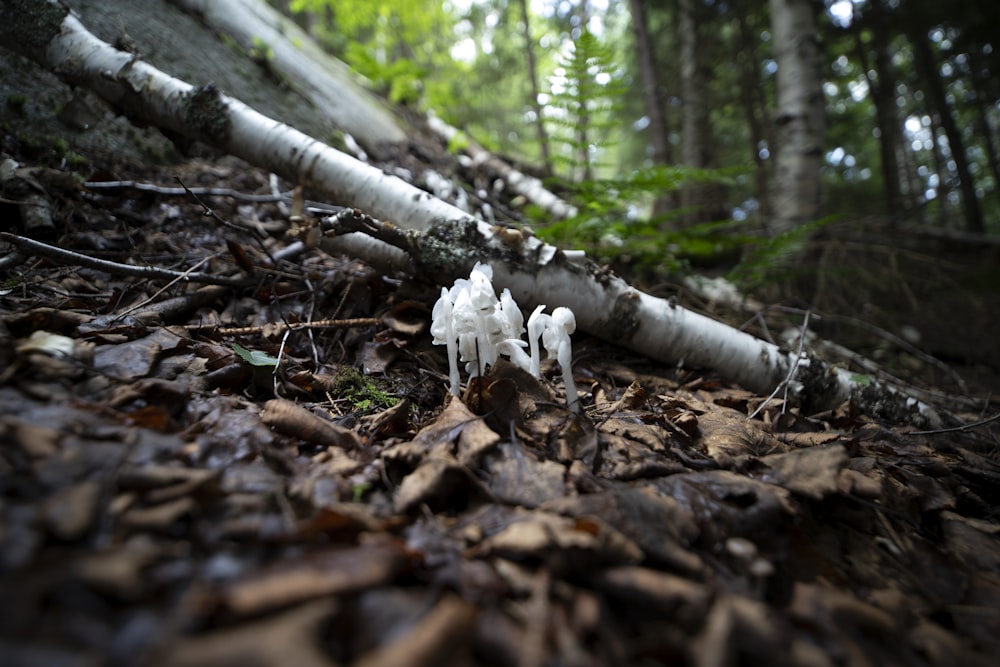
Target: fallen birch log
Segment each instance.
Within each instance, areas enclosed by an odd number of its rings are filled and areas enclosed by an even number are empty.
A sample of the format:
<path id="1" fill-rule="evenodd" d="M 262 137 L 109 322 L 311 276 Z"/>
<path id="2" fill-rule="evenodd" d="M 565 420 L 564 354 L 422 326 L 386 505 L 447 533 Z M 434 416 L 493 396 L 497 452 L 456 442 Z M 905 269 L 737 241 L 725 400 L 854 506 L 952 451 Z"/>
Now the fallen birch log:
<path id="1" fill-rule="evenodd" d="M 566 252 L 516 231 L 491 226 L 393 176 L 388 175 L 290 127 L 266 117 L 211 86 L 195 87 L 165 74 L 131 53 L 121 51 L 93 36 L 72 13 L 53 0 L 20 0 L 0 8 L 0 45 L 17 52 L 52 70 L 68 83 L 89 88 L 131 118 L 207 143 L 288 179 L 324 192 L 337 204 L 353 207 L 405 230 L 407 257 L 380 241 L 352 233 L 339 247 L 399 264 L 408 262 L 420 273 L 442 284 L 467 273 L 477 260 L 491 263 L 497 288 L 507 287 L 522 305 L 567 306 L 574 311 L 579 329 L 661 361 L 712 369 L 751 390 L 765 395 L 785 385 L 789 397 L 809 411 L 829 409 L 851 399 L 873 415 L 935 427 L 940 419 L 933 408 L 867 376 L 856 375 L 798 351 L 789 351 L 639 290 L 575 252 Z"/>

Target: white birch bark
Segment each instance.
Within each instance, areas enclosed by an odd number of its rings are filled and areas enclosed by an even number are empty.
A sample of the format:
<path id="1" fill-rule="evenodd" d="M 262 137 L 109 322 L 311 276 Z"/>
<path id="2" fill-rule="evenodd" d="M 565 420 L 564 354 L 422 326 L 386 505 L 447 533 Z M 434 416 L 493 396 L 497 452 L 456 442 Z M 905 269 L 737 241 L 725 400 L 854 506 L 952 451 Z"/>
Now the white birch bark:
<path id="1" fill-rule="evenodd" d="M 348 133 L 368 150 L 377 154 L 381 145 L 406 141 L 407 135 L 394 118 L 379 103 L 373 94 L 355 82 L 357 76 L 341 61 L 324 52 L 299 26 L 264 3 L 254 0 L 171 0 L 187 12 L 197 14 L 215 30 L 228 36 L 246 50 L 261 46 L 268 50 L 268 66 L 294 83 L 298 92 L 311 102 L 329 120 L 330 124 Z"/>
<path id="2" fill-rule="evenodd" d="M 777 94 L 775 164 L 771 199 L 773 208 L 771 232 L 776 235 L 817 218 L 820 210 L 821 178 L 825 124 L 825 103 L 822 87 L 817 25 L 812 0 L 770 0 L 774 53 L 777 69 Z"/>
<path id="3" fill-rule="evenodd" d="M 512 192 L 522 196 L 543 209 L 556 219 L 573 218 L 577 213 L 577 209 L 545 188 L 541 180 L 518 171 L 509 164 L 498 158 L 470 138 L 466 138 L 464 150 L 472 161 L 472 166 L 495 174 L 502 179 Z M 431 115 L 428 119 L 428 127 L 449 143 L 459 134 L 460 130 Z"/>
<path id="4" fill-rule="evenodd" d="M 121 52 L 90 34 L 75 16 L 51 0 L 21 0 L 14 9 L 9 3 L 0 8 L 0 44 L 39 62 L 75 85 L 88 87 L 118 108 L 135 117 L 213 145 L 297 183 L 307 184 L 327 193 L 335 203 L 353 207 L 412 231 L 412 265 L 434 282 L 445 283 L 468 272 L 477 260 L 491 263 L 497 288 L 508 287 L 524 308 L 543 303 L 552 308 L 565 305 L 574 311 L 579 329 L 661 361 L 713 369 L 751 390 L 767 394 L 793 374 L 789 395 L 812 410 L 831 408 L 852 397 L 871 407 L 870 395 L 895 418 L 933 424 L 937 417 L 928 406 L 806 356 L 796 359 L 796 354 L 634 288 L 618 277 L 604 272 L 592 261 L 569 255 L 532 237 L 496 228 L 398 179 L 360 162 L 296 130 L 264 116 L 210 87 L 195 87 L 166 75 L 132 54 Z M 383 244 L 364 238 L 345 239 L 359 255 L 375 248 L 391 262 L 394 254 L 385 255 Z"/>

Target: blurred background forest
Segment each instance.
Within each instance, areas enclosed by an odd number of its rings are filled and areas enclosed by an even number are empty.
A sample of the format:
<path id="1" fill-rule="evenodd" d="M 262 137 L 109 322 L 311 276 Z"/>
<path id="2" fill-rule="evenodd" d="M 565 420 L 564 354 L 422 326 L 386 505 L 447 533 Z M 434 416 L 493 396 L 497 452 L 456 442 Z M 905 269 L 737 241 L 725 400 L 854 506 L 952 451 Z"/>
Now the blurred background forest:
<path id="1" fill-rule="evenodd" d="M 992 44 L 1000 18 L 1000 5 L 992 0 L 654 0 L 381 0 L 278 0 L 274 2 L 393 101 L 435 113 L 493 151 L 541 177 L 580 206 L 581 216 L 536 230 L 553 241 L 671 269 L 756 245 L 780 253 L 773 237 L 791 228 L 772 223 L 783 214 L 774 198 L 789 187 L 776 172 L 776 158 L 790 139 L 782 134 L 785 109 L 778 105 L 776 13 L 799 11 L 795 33 L 782 38 L 815 49 L 815 81 L 804 82 L 822 98 L 809 149 L 815 153 L 815 174 L 819 195 L 813 211 L 799 220 L 809 229 L 848 219 L 977 233 L 1000 231 L 1000 166 L 996 138 L 1000 109 L 1000 62 Z"/>

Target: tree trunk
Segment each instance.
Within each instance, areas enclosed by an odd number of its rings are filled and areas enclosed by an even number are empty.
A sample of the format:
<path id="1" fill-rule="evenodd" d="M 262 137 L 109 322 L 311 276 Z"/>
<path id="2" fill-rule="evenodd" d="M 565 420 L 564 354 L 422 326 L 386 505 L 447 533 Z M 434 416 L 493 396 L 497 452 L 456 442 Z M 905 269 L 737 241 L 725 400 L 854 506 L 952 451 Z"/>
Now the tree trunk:
<path id="1" fill-rule="evenodd" d="M 680 48 L 681 93 L 683 104 L 681 147 L 682 161 L 685 166 L 700 169 L 706 167 L 705 150 L 705 113 L 702 69 L 700 65 L 700 47 L 698 37 L 698 23 L 695 16 L 695 0 L 679 0 L 677 25 Z M 686 226 L 704 220 L 702 208 L 704 203 L 705 185 L 692 183 L 684 186 L 681 192 L 681 206 L 684 211 L 683 221 Z"/>
<path id="2" fill-rule="evenodd" d="M 917 424 L 938 423 L 932 408 L 892 390 L 803 354 L 791 352 L 636 289 L 587 260 L 573 256 L 527 235 L 513 234 L 476 219 L 393 176 L 358 161 L 294 129 L 265 117 L 210 86 L 195 87 L 164 74 L 133 54 L 123 52 L 96 38 L 64 6 L 45 0 L 23 0 L 14 8 L 5 4 L 0 11 L 0 46 L 13 49 L 56 72 L 69 84 L 89 87 L 131 117 L 215 146 L 291 180 L 326 192 L 336 203 L 357 208 L 374 217 L 397 221 L 408 229 L 397 233 L 409 253 L 409 265 L 438 283 L 466 274 L 477 260 L 492 263 L 496 287 L 507 287 L 523 305 L 567 306 L 575 312 L 579 329 L 663 361 L 711 368 L 754 391 L 766 393 L 785 384 L 791 397 L 810 410 L 827 409 L 853 398 L 877 416 L 891 410 L 892 417 Z M 351 233 L 329 245 L 358 249 L 403 265 L 404 259 L 383 243 Z"/>
<path id="3" fill-rule="evenodd" d="M 909 38 L 914 51 L 915 61 L 929 104 L 933 108 L 946 135 L 950 151 L 962 196 L 962 202 L 967 230 L 976 233 L 984 233 L 984 225 L 973 178 L 971 173 L 963 139 L 948 102 L 943 81 L 937 68 L 935 57 L 928 43 L 926 35 L 916 28 L 911 27 Z"/>
<path id="4" fill-rule="evenodd" d="M 540 90 L 538 82 L 537 69 L 534 47 L 534 40 L 532 36 L 529 11 L 525 0 L 519 0 L 522 16 L 531 99 L 530 104 L 535 114 L 535 126 L 542 157 L 543 176 L 550 177 L 553 172 L 548 135 L 546 130 L 543 109 L 539 101 Z"/>
<path id="5" fill-rule="evenodd" d="M 777 236 L 819 216 L 821 199 L 821 175 L 825 122 L 825 107 L 822 86 L 816 20 L 811 0 L 770 0 L 772 31 L 777 67 L 776 159 L 772 191 L 773 215 L 769 230 Z"/>
<path id="6" fill-rule="evenodd" d="M 982 74 L 989 70 L 980 62 L 981 58 L 977 53 L 970 51 L 969 55 L 974 87 L 974 101 L 978 125 L 986 152 L 990 173 L 994 183 L 994 195 L 1000 198 L 1000 156 L 997 151 L 995 133 L 988 110 L 990 96 L 986 88 L 989 82 L 983 79 Z"/>
<path id="7" fill-rule="evenodd" d="M 663 102 L 659 90 L 659 85 L 652 45 L 648 29 L 647 18 L 643 0 L 630 0 L 633 32 L 636 45 L 636 64 L 642 84 L 641 88 L 644 106 L 649 123 L 648 129 L 653 163 L 657 165 L 668 165 L 671 160 L 671 153 L 668 130 L 662 106 Z M 670 195 L 658 196 L 653 206 L 653 216 L 658 217 L 673 208 Z"/>
<path id="8" fill-rule="evenodd" d="M 739 80 L 740 94 L 749 130 L 751 155 L 755 166 L 755 194 L 760 214 L 766 216 L 771 214 L 769 186 L 769 165 L 773 163 L 763 154 L 763 148 L 774 145 L 765 126 L 767 106 L 758 69 L 761 60 L 757 55 L 759 39 L 751 30 L 745 12 L 737 10 L 735 20 L 737 24 L 739 40 L 734 42 L 736 46 L 732 57 L 741 69 Z"/>
<path id="9" fill-rule="evenodd" d="M 668 164 L 669 152 L 668 134 L 664 117 L 651 40 L 649 34 L 643 0 L 630 0 L 633 32 L 636 44 L 637 66 L 642 84 L 641 88 L 646 114 L 649 121 L 649 133 L 653 162 L 658 165 Z"/>
<path id="10" fill-rule="evenodd" d="M 884 13 L 874 8 L 865 24 L 871 29 L 873 34 L 871 48 L 874 53 L 874 64 L 870 63 L 867 46 L 863 40 L 859 22 L 853 22 L 855 45 L 873 101 L 879 133 L 879 145 L 887 212 L 893 220 L 900 218 L 910 207 L 904 197 L 901 178 L 902 174 L 897 158 L 900 121 L 895 101 L 895 78 L 892 68 Z"/>

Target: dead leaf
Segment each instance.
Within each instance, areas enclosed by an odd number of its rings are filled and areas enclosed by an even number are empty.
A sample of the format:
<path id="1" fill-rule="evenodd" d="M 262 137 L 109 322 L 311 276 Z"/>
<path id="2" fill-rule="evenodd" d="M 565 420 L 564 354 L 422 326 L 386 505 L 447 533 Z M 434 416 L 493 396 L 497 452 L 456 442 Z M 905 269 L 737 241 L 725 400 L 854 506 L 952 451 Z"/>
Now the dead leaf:
<path id="1" fill-rule="evenodd" d="M 189 496 L 184 496 L 176 499 L 149 507 L 133 508 L 126 511 L 121 518 L 123 525 L 136 530 L 154 530 L 163 531 L 169 529 L 178 521 L 193 512 L 197 506 L 196 500 Z"/>
<path id="2" fill-rule="evenodd" d="M 327 599 L 308 603 L 274 616 L 194 637 L 173 637 L 163 643 L 167 648 L 151 662 L 154 667 L 281 667 L 293 665 L 297 667 L 333 667 L 337 664 L 323 651 L 321 639 L 325 623 L 338 609 L 335 601 Z"/>
<path id="3" fill-rule="evenodd" d="M 838 491 L 838 479 L 841 470 L 847 465 L 849 458 L 845 447 L 839 443 L 830 445 L 795 450 L 782 454 L 776 454 L 764 457 L 763 462 L 771 468 L 762 476 L 762 480 L 784 487 L 800 495 L 819 500 Z"/>
<path id="4" fill-rule="evenodd" d="M 738 411 L 723 407 L 712 407 L 697 419 L 702 436 L 701 443 L 711 458 L 728 467 L 733 459 L 748 457 L 758 457 L 777 452 L 785 452 L 790 448 L 772 435 L 766 432 L 756 423 Z"/>
<path id="5" fill-rule="evenodd" d="M 689 512 L 702 531 L 701 539 L 710 543 L 721 542 L 732 536 L 745 536 L 755 539 L 759 536 L 777 536 L 781 534 L 781 525 L 793 514 L 794 508 L 789 493 L 786 489 L 728 471 L 718 470 L 675 475 L 649 482 L 661 493 L 673 499 L 680 507 Z"/>
<path id="6" fill-rule="evenodd" d="M 707 586 L 678 576 L 639 566 L 621 566 L 608 569 L 598 575 L 597 586 L 625 605 L 638 607 L 642 616 L 666 616 L 690 632 L 696 630 L 703 621 L 713 598 L 713 591 Z"/>
<path id="7" fill-rule="evenodd" d="M 302 407 L 284 399 L 273 399 L 265 403 L 261 418 L 264 423 L 283 435 L 294 437 L 314 445 L 347 449 L 359 448 L 361 444 L 360 438 L 352 431 L 316 415 Z"/>
<path id="8" fill-rule="evenodd" d="M 434 667 L 458 662 L 460 656 L 466 653 L 470 647 L 476 620 L 476 609 L 470 604 L 450 594 L 441 600 L 407 632 L 387 645 L 363 655 L 354 663 L 355 667 L 397 667 L 403 665 L 410 667 Z"/>
<path id="9" fill-rule="evenodd" d="M 599 518 L 631 540 L 641 549 L 647 563 L 664 565 L 693 576 L 701 576 L 707 568 L 697 554 L 687 548 L 702 534 L 693 514 L 672 498 L 658 494 L 649 489 L 642 489 L 616 484 L 609 489 L 598 493 L 558 498 L 544 504 L 544 509 L 576 517 L 594 516 Z"/>
<path id="10" fill-rule="evenodd" d="M 602 564 L 631 564 L 640 561 L 643 555 L 639 547 L 612 527 L 595 518 L 571 518 L 536 510 L 531 512 L 523 511 L 515 513 L 513 520 L 501 531 L 483 541 L 477 551 L 487 555 L 495 555 L 518 561 L 529 560 L 547 562 L 561 568 L 568 568 L 574 571 L 587 571 L 590 567 Z"/>
<path id="11" fill-rule="evenodd" d="M 96 481 L 91 480 L 78 483 L 58 491 L 46 501 L 43 510 L 43 515 L 50 530 L 55 537 L 62 540 L 75 540 L 84 536 L 90 529 L 96 517 L 101 494 L 101 485 Z"/>
<path id="12" fill-rule="evenodd" d="M 487 456 L 483 463 L 483 467 L 488 474 L 487 485 L 498 501 L 529 507 L 536 507 L 546 501 L 563 497 L 566 492 L 566 469 L 564 465 L 551 461 L 539 461 L 535 455 L 527 451 L 518 443 L 502 443 L 495 452 Z"/>
<path id="13" fill-rule="evenodd" d="M 389 582 L 401 571 L 405 563 L 401 550 L 389 540 L 348 549 L 335 549 L 310 553 L 298 558 L 288 558 L 271 567 L 251 572 L 225 586 L 220 594 L 220 602 L 230 611 L 241 616 L 256 615 L 301 602 L 325 596 L 347 594 Z"/>
<path id="14" fill-rule="evenodd" d="M 443 453 L 429 456 L 418 466 L 416 470 L 405 477 L 394 495 L 393 504 L 394 510 L 401 513 L 409 513 L 426 504 L 432 511 L 464 508 L 474 501 L 484 496 L 480 482 L 452 456 Z"/>

